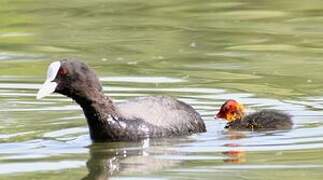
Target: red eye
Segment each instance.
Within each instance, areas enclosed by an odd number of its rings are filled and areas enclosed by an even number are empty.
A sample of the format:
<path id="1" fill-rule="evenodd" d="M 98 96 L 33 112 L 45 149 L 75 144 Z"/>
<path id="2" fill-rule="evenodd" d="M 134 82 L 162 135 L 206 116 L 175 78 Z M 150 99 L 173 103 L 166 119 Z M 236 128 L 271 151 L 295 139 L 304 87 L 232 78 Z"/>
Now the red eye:
<path id="1" fill-rule="evenodd" d="M 59 75 L 64 76 L 69 73 L 68 72 L 65 68 L 60 68 L 58 72 Z"/>

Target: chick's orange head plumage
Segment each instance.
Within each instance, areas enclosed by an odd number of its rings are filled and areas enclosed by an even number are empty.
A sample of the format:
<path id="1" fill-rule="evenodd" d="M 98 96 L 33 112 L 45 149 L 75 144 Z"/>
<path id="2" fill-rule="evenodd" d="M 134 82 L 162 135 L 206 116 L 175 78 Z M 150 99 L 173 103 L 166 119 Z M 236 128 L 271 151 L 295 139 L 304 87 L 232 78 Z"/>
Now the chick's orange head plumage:
<path id="1" fill-rule="evenodd" d="M 225 119 L 230 122 L 233 121 L 237 120 L 242 119 L 245 113 L 244 114 L 244 109 L 243 105 L 234 100 L 230 99 L 231 100 L 228 100 L 221 106 L 220 111 L 216 114 L 216 118 L 221 118 Z"/>

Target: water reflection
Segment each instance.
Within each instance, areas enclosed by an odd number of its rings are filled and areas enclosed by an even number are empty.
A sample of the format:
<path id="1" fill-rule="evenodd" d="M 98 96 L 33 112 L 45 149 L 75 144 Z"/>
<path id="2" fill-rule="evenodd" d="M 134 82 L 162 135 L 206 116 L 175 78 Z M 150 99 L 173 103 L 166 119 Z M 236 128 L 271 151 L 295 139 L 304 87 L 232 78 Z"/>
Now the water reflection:
<path id="1" fill-rule="evenodd" d="M 95 143 L 89 146 L 89 151 L 90 157 L 86 164 L 88 170 L 88 174 L 83 178 L 84 180 L 97 179 L 107 179 L 111 176 L 135 174 L 148 174 L 162 170 L 164 168 L 170 168 L 175 165 L 179 163 L 178 161 L 160 159 L 150 156 L 151 150 L 149 150 L 149 147 L 163 144 L 167 144 L 167 139 L 165 143 L 163 140 L 146 139 L 139 142 L 105 143 Z M 167 154 L 167 151 L 163 153 Z M 154 154 L 155 152 L 151 152 Z"/>
<path id="2" fill-rule="evenodd" d="M 3 167 L 1 173 L 5 174 L 28 172 L 36 174 L 40 171 L 58 171 L 62 169 L 76 169 L 72 172 L 80 171 L 79 177 L 85 179 L 106 179 L 110 177 L 132 177 L 157 176 L 161 172 L 170 177 L 181 176 L 187 176 L 187 173 L 208 172 L 201 174 L 201 178 L 215 175 L 222 177 L 217 172 L 226 170 L 236 173 L 240 170 L 276 169 L 291 168 L 287 162 L 294 158 L 294 153 L 288 153 L 296 150 L 301 154 L 314 154 L 308 158 L 321 156 L 311 152 L 314 148 L 319 154 L 322 147 L 322 127 L 319 121 L 323 113 L 310 109 L 321 102 L 311 99 L 302 101 L 282 101 L 265 98 L 255 98 L 252 94 L 244 93 L 228 93 L 223 90 L 208 88 L 186 88 L 178 87 L 168 88 L 132 87 L 130 83 L 127 88 L 117 85 L 104 87 L 108 94 L 112 94 L 119 101 L 133 96 L 156 93 L 170 93 L 191 104 L 200 111 L 206 121 L 208 132 L 191 136 L 167 139 L 147 140 L 135 143 L 98 143 L 92 144 L 89 138 L 85 120 L 80 109 L 72 102 L 61 96 L 54 96 L 43 102 L 37 101 L 29 96 L 34 93 L 39 85 L 31 85 L 23 88 L 20 83 L 13 83 L 6 89 L 5 82 L 0 90 L 0 94 L 9 92 L 19 94 L 20 100 L 18 101 L 16 96 L 7 94 L 6 98 L 7 104 L 2 110 L 8 109 L 9 119 L 1 124 L 6 128 L 11 127 L 12 131 L 2 131 L 0 138 L 0 167 Z M 225 122 L 213 120 L 213 116 L 216 109 L 227 97 L 233 97 L 244 103 L 251 109 L 271 108 L 285 110 L 294 116 L 295 128 L 287 132 L 265 132 L 259 133 L 230 131 L 224 130 Z M 307 163 L 305 156 L 299 167 L 319 168 L 321 161 L 314 164 Z M 23 169 L 26 165 L 34 168 Z M 42 116 L 34 117 L 35 112 Z M 13 127 L 14 122 L 21 126 Z M 13 171 L 9 169 L 13 167 L 18 167 Z M 19 134 L 15 132 L 27 132 Z M 36 162 L 37 166 L 31 166 Z M 290 158 L 287 154 L 292 154 Z M 263 164 L 258 164 L 260 160 Z M 42 118 L 46 115 L 47 119 Z M 33 125 L 37 122 L 37 126 Z"/>
<path id="3" fill-rule="evenodd" d="M 88 169 L 88 175 L 83 178 L 84 180 L 101 179 L 108 179 L 108 177 L 114 174 L 117 174 L 120 170 L 120 160 L 126 158 L 127 156 L 127 152 L 121 151 L 114 151 L 113 148 L 114 150 L 113 144 L 91 144 L 93 145 L 89 146 L 90 157 L 86 164 L 86 165 Z"/>
<path id="4" fill-rule="evenodd" d="M 246 152 L 243 148 L 239 147 L 242 146 L 238 143 L 227 143 L 229 144 L 224 144 L 225 147 L 229 147 L 231 149 L 227 151 L 225 151 L 222 153 L 228 157 L 227 159 L 224 159 L 224 162 L 228 163 L 232 163 L 237 164 L 244 163 L 247 161 L 246 158 Z M 243 138 L 246 138 L 245 134 L 241 132 L 232 130 L 228 130 L 228 138 L 231 140 L 235 140 Z"/>
<path id="5" fill-rule="evenodd" d="M 170 1 L 129 0 L 55 1 L 37 1 L 31 0 L 27 2 L 9 1 L 1 1 L 0 16 L 0 179 L 105 179 L 109 177 L 181 179 L 210 179 L 215 177 L 226 180 L 237 179 L 322 179 L 323 120 L 322 75 L 323 63 L 322 59 L 323 35 L 322 1 L 317 0 L 309 1 L 299 0 L 291 1 L 219 0 L 215 1 L 187 0 Z M 43 101 L 35 101 L 34 97 L 37 89 L 44 78 L 44 74 L 50 61 L 56 60 L 57 56 L 62 57 L 79 56 L 96 69 L 103 82 L 104 90 L 117 101 L 122 101 L 127 98 L 148 95 L 171 95 L 191 104 L 201 113 L 207 124 L 208 133 L 159 142 L 149 142 L 149 147 L 143 148 L 143 142 L 131 143 L 92 144 L 89 137 L 85 119 L 80 108 L 71 101 L 61 96 L 52 96 Z M 234 133 L 224 130 L 225 123 L 212 120 L 212 116 L 223 101 L 230 98 L 243 102 L 252 110 L 265 109 L 278 109 L 292 114 L 295 125 L 291 131 L 270 133 Z"/>

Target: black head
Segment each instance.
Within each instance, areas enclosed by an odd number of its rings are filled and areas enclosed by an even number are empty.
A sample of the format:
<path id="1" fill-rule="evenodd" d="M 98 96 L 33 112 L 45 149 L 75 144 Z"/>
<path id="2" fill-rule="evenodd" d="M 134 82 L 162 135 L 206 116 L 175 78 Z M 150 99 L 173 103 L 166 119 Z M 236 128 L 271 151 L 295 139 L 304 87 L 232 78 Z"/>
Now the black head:
<path id="1" fill-rule="evenodd" d="M 67 60 L 63 60 L 54 62 L 49 65 L 47 74 L 47 78 L 45 82 L 39 90 L 37 95 L 37 99 L 40 99 L 54 92 L 56 92 L 72 98 L 81 98 L 89 96 L 93 92 L 99 92 L 103 89 L 96 75 L 87 65 L 82 62 L 75 60 Z"/>

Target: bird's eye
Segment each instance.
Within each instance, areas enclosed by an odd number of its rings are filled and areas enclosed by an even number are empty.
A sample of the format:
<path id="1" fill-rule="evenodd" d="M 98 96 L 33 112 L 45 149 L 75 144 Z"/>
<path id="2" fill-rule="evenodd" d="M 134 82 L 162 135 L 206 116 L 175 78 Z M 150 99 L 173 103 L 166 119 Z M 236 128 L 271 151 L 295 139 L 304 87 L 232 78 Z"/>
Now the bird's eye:
<path id="1" fill-rule="evenodd" d="M 67 69 L 63 68 L 60 68 L 58 72 L 59 75 L 62 76 L 66 76 L 68 73 Z"/>

